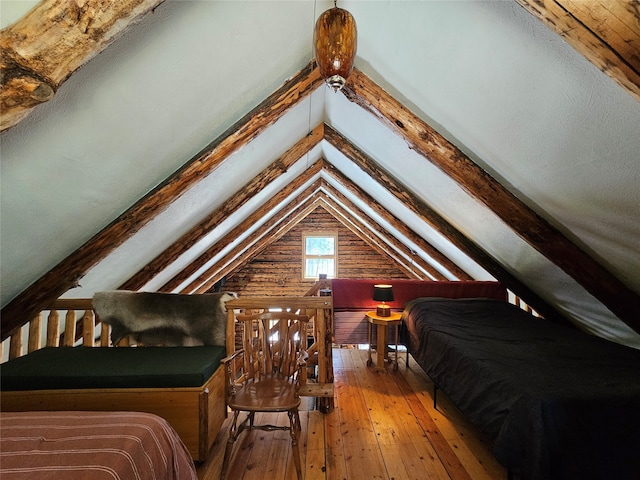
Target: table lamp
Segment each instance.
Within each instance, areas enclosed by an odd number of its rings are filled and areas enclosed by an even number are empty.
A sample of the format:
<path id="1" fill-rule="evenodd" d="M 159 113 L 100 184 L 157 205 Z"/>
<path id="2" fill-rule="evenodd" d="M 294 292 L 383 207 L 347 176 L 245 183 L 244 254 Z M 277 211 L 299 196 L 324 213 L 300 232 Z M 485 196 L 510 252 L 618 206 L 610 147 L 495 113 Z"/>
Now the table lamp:
<path id="1" fill-rule="evenodd" d="M 376 311 L 376 315 L 380 317 L 386 317 L 390 316 L 390 307 L 384 303 L 389 301 L 389 302 L 394 300 L 392 285 L 386 284 L 378 284 L 374 286 L 373 300 L 383 302 L 378 305 Z"/>

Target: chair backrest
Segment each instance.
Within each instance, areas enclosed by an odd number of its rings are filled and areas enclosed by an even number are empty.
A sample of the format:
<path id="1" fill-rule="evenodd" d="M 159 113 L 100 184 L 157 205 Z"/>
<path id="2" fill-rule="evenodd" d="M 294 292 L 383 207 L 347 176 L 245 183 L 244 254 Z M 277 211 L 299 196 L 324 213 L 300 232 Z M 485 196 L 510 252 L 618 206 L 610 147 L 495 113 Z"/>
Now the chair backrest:
<path id="1" fill-rule="evenodd" d="M 300 315 L 289 312 L 264 312 L 255 314 L 240 314 L 236 316 L 237 321 L 243 324 L 242 345 L 244 352 L 243 364 L 246 377 L 258 380 L 264 376 L 277 374 L 283 377 L 290 378 L 293 382 L 293 377 L 298 368 L 297 364 L 300 356 L 304 355 L 307 345 L 307 334 L 306 324 L 309 320 L 308 315 Z"/>

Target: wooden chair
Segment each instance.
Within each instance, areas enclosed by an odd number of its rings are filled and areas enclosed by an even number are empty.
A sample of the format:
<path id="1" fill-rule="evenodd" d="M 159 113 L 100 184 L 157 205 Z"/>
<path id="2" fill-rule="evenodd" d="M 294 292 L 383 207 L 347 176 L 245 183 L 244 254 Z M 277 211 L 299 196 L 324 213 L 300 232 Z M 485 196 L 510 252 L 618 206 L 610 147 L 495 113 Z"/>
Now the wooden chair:
<path id="1" fill-rule="evenodd" d="M 240 433 L 246 429 L 256 428 L 267 431 L 278 430 L 286 430 L 290 431 L 293 458 L 298 479 L 302 480 L 302 473 L 298 439 L 301 428 L 298 410 L 300 399 L 298 394 L 300 386 L 306 382 L 306 353 L 308 316 L 285 312 L 266 312 L 257 314 L 237 315 L 237 321 L 243 324 L 242 349 L 235 352 L 223 360 L 226 373 L 226 403 L 233 412 L 233 417 L 229 439 L 226 446 L 220 479 L 225 479 L 234 444 Z M 254 425 L 255 412 L 287 412 L 290 426 Z M 247 412 L 247 418 L 238 426 L 238 416 L 241 411 Z"/>

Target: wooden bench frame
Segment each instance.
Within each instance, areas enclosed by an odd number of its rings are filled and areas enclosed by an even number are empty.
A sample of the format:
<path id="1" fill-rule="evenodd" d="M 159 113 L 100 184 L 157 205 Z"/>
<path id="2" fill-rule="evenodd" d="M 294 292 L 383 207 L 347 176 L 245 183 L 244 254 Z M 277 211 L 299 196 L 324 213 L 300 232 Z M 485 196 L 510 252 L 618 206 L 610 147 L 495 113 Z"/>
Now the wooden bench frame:
<path id="1" fill-rule="evenodd" d="M 3 411 L 60 411 L 64 410 L 77 411 L 138 411 L 156 414 L 169 422 L 185 444 L 195 461 L 205 461 L 226 416 L 226 406 L 224 400 L 224 368 L 218 368 L 205 384 L 199 387 L 167 388 L 119 388 L 97 389 L 72 389 L 21 391 L 1 391 L 0 396 Z"/>
<path id="2" fill-rule="evenodd" d="M 155 414 L 167 420 L 178 433 L 195 461 L 205 461 L 227 414 L 224 396 L 224 370 L 219 367 L 203 386 L 179 388 L 141 388 L 77 389 L 0 392 L 1 407 L 4 411 L 59 410 L 142 411 Z M 228 302 L 227 335 L 227 351 L 232 350 L 235 339 L 235 311 L 280 308 L 303 310 L 314 319 L 314 337 L 316 341 L 309 350 L 318 354 L 318 383 L 310 383 L 303 388 L 302 395 L 318 397 L 318 408 L 325 413 L 333 410 L 333 373 L 331 352 L 332 338 L 332 297 L 303 296 L 299 297 L 275 297 L 247 297 Z M 40 330 L 46 327 L 46 346 L 61 347 L 71 347 L 80 343 L 86 346 L 109 348 L 109 330 L 107 324 L 101 324 L 94 314 L 91 299 L 57 300 L 48 310 L 49 315 L 39 314 L 29 325 L 28 353 L 41 348 Z M 23 355 L 21 332 L 17 332 L 10 340 L 10 359 Z M 59 310 L 66 310 L 64 334 L 60 335 L 59 323 L 60 315 Z M 100 328 L 100 338 L 95 341 L 95 331 Z M 47 325 L 42 324 L 46 317 Z"/>

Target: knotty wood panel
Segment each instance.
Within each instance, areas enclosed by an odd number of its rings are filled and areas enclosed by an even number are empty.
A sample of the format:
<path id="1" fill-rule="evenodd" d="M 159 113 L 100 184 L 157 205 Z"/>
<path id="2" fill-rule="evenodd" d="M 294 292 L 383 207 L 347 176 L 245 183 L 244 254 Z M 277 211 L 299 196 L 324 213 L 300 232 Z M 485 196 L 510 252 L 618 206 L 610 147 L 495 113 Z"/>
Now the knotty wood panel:
<path id="1" fill-rule="evenodd" d="M 250 262 L 228 277 L 224 290 L 236 292 L 240 295 L 304 295 L 316 280 L 302 280 L 302 231 L 332 231 L 338 233 L 338 276 L 345 278 L 408 278 L 401 270 L 393 265 L 387 258 L 376 251 L 339 222 L 323 208 L 317 208 L 281 238 L 267 247 Z"/>

